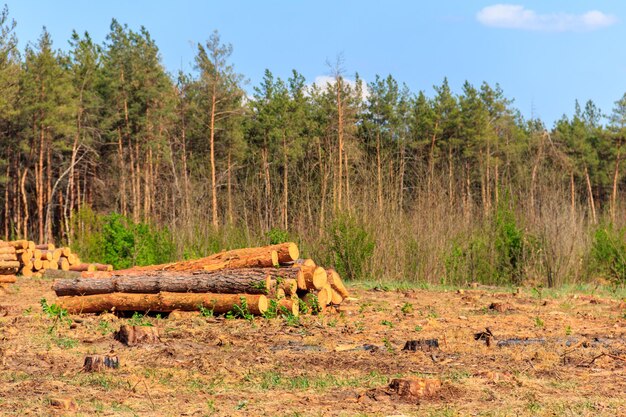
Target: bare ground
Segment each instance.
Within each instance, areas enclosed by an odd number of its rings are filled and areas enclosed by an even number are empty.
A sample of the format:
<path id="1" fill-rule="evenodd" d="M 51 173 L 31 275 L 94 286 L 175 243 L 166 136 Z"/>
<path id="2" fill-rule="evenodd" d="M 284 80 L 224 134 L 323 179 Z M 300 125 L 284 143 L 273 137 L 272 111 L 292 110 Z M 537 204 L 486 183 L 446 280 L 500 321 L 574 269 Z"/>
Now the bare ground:
<path id="1" fill-rule="evenodd" d="M 529 290 L 516 294 L 505 289 L 482 288 L 432 291 L 420 290 L 386 291 L 354 289 L 356 300 L 349 303 L 341 314 L 301 317 L 299 323 L 279 319 L 231 320 L 219 317 L 147 318 L 136 320 L 159 327 L 161 343 L 127 348 L 113 338 L 113 332 L 130 320 L 109 314 L 72 316 L 73 324 L 55 322 L 41 311 L 40 298 L 54 304 L 55 297 L 47 279 L 20 279 L 17 283 L 0 290 L 0 415 L 279 416 L 387 416 L 391 415 L 440 416 L 475 415 L 615 416 L 626 415 L 626 306 L 620 298 L 570 292 L 548 296 Z M 390 379 L 400 377 L 441 379 L 443 388 L 431 398 L 409 400 L 383 394 Z M 93 353 L 118 355 L 121 368 L 97 373 L 82 372 L 83 358 Z M 438 338 L 439 348 L 403 352 L 406 340 Z M 52 403 L 58 398 L 72 398 L 79 408 L 75 412 L 52 407 Z M 494 335 L 491 346 L 473 336 L 488 327 Z M 523 342 L 501 347 L 497 343 L 510 338 L 521 338 Z M 489 308 L 492 303 L 499 303 L 498 310 Z"/>

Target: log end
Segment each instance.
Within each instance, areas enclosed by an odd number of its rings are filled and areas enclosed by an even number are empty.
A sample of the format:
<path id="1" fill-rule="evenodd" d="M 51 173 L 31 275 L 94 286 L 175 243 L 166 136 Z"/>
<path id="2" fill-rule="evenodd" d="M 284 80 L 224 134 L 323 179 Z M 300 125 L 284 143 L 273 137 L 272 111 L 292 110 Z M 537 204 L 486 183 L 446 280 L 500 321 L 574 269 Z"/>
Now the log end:
<path id="1" fill-rule="evenodd" d="M 296 260 L 299 258 L 299 250 L 297 244 L 293 243 L 294 242 L 290 242 L 286 245 L 288 245 L 288 251 L 290 258 L 291 256 L 291 261 L 295 261 Z"/>
<path id="2" fill-rule="evenodd" d="M 328 282 L 328 278 L 327 273 L 325 269 L 321 267 L 316 267 L 313 272 L 313 285 L 315 289 L 320 290 L 326 286 Z"/>

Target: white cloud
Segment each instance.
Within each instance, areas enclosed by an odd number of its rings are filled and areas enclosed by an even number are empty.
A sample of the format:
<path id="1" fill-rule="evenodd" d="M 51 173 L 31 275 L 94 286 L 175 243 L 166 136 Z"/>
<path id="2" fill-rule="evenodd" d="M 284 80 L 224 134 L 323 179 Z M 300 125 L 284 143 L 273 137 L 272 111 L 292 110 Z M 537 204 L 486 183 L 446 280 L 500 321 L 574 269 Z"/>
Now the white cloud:
<path id="1" fill-rule="evenodd" d="M 583 14 L 556 13 L 544 14 L 539 14 L 533 10 L 528 9 L 521 5 L 509 4 L 495 4 L 484 8 L 477 13 L 476 17 L 479 22 L 486 26 L 500 28 L 515 29 L 537 31 L 564 32 L 569 31 L 590 31 L 610 26 L 616 23 L 617 19 L 615 16 L 595 10 L 589 11 Z"/>

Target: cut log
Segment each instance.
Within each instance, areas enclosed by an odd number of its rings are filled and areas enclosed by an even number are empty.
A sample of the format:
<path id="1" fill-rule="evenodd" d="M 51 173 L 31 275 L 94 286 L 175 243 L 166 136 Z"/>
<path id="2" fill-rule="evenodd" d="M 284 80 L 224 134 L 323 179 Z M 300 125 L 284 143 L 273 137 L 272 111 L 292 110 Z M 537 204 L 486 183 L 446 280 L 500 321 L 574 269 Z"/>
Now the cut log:
<path id="1" fill-rule="evenodd" d="M 297 281 L 298 289 L 303 290 L 319 290 L 327 284 L 328 280 L 326 271 L 322 267 L 308 266 L 301 264 L 297 265 L 297 264 L 293 266 L 294 269 L 298 269 L 302 272 L 297 277 Z"/>
<path id="2" fill-rule="evenodd" d="M 153 272 L 144 272 L 140 275 L 127 276 L 123 275 L 106 278 L 84 278 L 68 280 L 58 280 L 53 283 L 53 289 L 58 296 L 88 295 L 114 293 L 114 292 L 129 293 L 155 294 L 161 292 L 192 293 L 219 293 L 236 294 L 240 293 L 257 294 L 266 294 L 269 290 L 265 272 L 261 270 L 228 270 L 213 272 L 205 272 L 199 271 L 191 273 Z"/>
<path id="3" fill-rule="evenodd" d="M 79 258 L 77 254 L 71 253 L 68 257 L 67 255 L 68 261 L 70 264 L 70 266 L 77 265 L 81 264 L 82 263 Z"/>
<path id="4" fill-rule="evenodd" d="M 96 271 L 113 271 L 113 266 L 109 264 L 92 263 L 91 265 L 93 265 L 96 269 Z"/>
<path id="5" fill-rule="evenodd" d="M 92 264 L 88 264 L 84 263 L 72 265 L 70 262 L 70 266 L 69 270 L 72 271 L 80 272 L 85 271 L 96 271 L 96 266 Z"/>
<path id="6" fill-rule="evenodd" d="M 251 314 L 260 315 L 267 310 L 268 303 L 267 298 L 263 295 L 237 294 L 227 294 L 205 293 L 201 294 L 189 293 L 176 293 L 162 292 L 158 294 L 139 294 L 117 293 L 70 297 L 62 297 L 58 300 L 61 307 L 67 309 L 69 313 L 99 313 L 105 311 L 131 311 L 170 312 L 175 310 L 190 311 L 198 310 L 202 307 L 212 311 L 216 314 L 224 314 L 233 310 L 234 306 L 242 307 L 242 299 Z"/>
<path id="7" fill-rule="evenodd" d="M 52 263 L 48 260 L 42 260 L 42 269 L 50 269 L 50 263 Z"/>
<path id="8" fill-rule="evenodd" d="M 334 290 L 344 299 L 349 297 L 349 293 L 338 273 L 333 269 L 327 269 L 328 282 L 332 288 Z"/>
<path id="9" fill-rule="evenodd" d="M 22 276 L 27 278 L 32 277 L 33 274 L 32 265 L 31 263 L 27 263 L 20 269 L 20 273 Z"/>
<path id="10" fill-rule="evenodd" d="M 55 250 L 41 250 L 41 259 L 43 260 L 47 260 L 53 262 L 57 262 L 60 256 L 60 252 L 57 253 Z"/>
<path id="11" fill-rule="evenodd" d="M 17 240 L 9 242 L 9 244 L 17 249 L 25 249 L 34 250 L 35 246 L 34 242 L 26 240 Z"/>
<path id="12" fill-rule="evenodd" d="M 58 270 L 59 268 L 58 261 L 48 261 L 48 267 L 45 269 L 52 270 Z"/>
<path id="13" fill-rule="evenodd" d="M 45 243 L 47 244 L 43 244 L 35 245 L 36 250 L 37 249 L 49 251 L 54 251 L 55 249 L 55 245 L 50 243 Z"/>
<path id="14" fill-rule="evenodd" d="M 33 258 L 30 262 L 33 266 L 32 269 L 35 271 L 39 271 L 39 270 L 43 269 L 43 261 L 40 259 Z"/>
<path id="15" fill-rule="evenodd" d="M 325 306 L 331 303 L 332 299 L 332 288 L 328 284 L 322 288 L 317 294 L 320 305 L 324 305 Z"/>
<path id="16" fill-rule="evenodd" d="M 295 316 L 299 316 L 299 301 L 297 297 L 294 299 L 288 298 L 284 298 L 280 300 L 277 301 L 279 309 L 279 314 L 281 308 L 286 310 Z"/>
<path id="17" fill-rule="evenodd" d="M 18 261 L 19 261 L 24 264 L 29 263 L 33 257 L 33 252 L 29 250 L 23 250 L 18 256 Z"/>
<path id="18" fill-rule="evenodd" d="M 39 249 L 35 249 L 31 251 L 33 252 L 33 258 L 37 260 L 44 260 L 43 257 L 43 251 Z"/>
<path id="19" fill-rule="evenodd" d="M 16 254 L 17 252 L 16 248 L 15 248 L 11 246 L 1 246 L 0 249 L 0 254 Z"/>
<path id="20" fill-rule="evenodd" d="M 0 261 L 0 268 L 19 268 L 21 265 L 19 261 L 15 260 L 6 260 L 4 261 Z"/>
<path id="21" fill-rule="evenodd" d="M 117 356 L 101 355 L 87 355 L 84 360 L 83 370 L 86 372 L 96 372 L 103 371 L 109 369 L 117 369 L 119 366 L 119 359 Z"/>
<path id="22" fill-rule="evenodd" d="M 68 257 L 72 254 L 71 249 L 68 247 L 62 247 L 64 248 L 60 248 L 61 252 L 61 256 Z"/>
<path id="23" fill-rule="evenodd" d="M 225 269 L 251 268 L 268 267 L 278 266 L 281 263 L 288 263 L 298 258 L 291 258 L 299 254 L 296 243 L 287 243 L 262 247 L 238 249 L 218 253 L 204 258 L 167 264 L 132 268 L 124 271 L 130 272 L 133 271 L 187 271 L 204 270 L 213 271 Z"/>
<path id="24" fill-rule="evenodd" d="M 18 261 L 16 254 L 14 252 L 13 254 L 9 253 L 1 254 L 0 252 L 0 262 L 5 261 Z"/>
<path id="25" fill-rule="evenodd" d="M 330 288 L 331 296 L 331 304 L 334 305 L 339 305 L 342 303 L 343 299 L 343 298 L 337 291 L 332 288 Z"/>
<path id="26" fill-rule="evenodd" d="M 15 283 L 17 280 L 16 276 L 14 275 L 0 275 L 0 284 L 13 283 Z"/>
<path id="27" fill-rule="evenodd" d="M 64 271 L 69 271 L 70 265 L 66 257 L 61 257 L 57 263 L 59 268 L 60 269 Z"/>

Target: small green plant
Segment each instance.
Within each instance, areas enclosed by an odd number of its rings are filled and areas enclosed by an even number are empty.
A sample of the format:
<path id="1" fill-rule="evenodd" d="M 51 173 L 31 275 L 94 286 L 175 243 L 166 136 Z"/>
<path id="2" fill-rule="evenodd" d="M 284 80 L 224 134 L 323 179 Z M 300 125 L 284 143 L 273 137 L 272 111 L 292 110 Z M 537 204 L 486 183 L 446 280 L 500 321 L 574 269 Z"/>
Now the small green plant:
<path id="1" fill-rule="evenodd" d="M 591 250 L 592 267 L 599 273 L 604 275 L 616 284 L 622 284 L 626 283 L 626 241 L 625 239 L 626 229 L 615 230 L 612 226 L 601 226 L 595 232 Z"/>
<path id="2" fill-rule="evenodd" d="M 543 320 L 539 317 L 535 317 L 535 327 L 542 328 L 546 325 L 545 324 Z"/>
<path id="3" fill-rule="evenodd" d="M 131 318 L 129 319 L 128 320 L 128 324 L 132 326 L 139 326 L 152 327 L 153 325 L 146 316 L 138 312 L 134 312 Z"/>
<path id="4" fill-rule="evenodd" d="M 566 326 L 565 332 L 566 336 L 570 336 L 572 333 L 572 329 L 570 325 Z"/>
<path id="5" fill-rule="evenodd" d="M 236 405 L 235 410 L 241 410 L 245 409 L 248 403 L 248 401 L 246 400 L 242 400 L 244 401 L 241 401 Z"/>
<path id="6" fill-rule="evenodd" d="M 102 320 L 100 320 L 98 324 L 98 330 L 102 335 L 106 335 L 112 333 L 114 330 L 109 322 Z"/>
<path id="7" fill-rule="evenodd" d="M 68 326 L 71 324 L 72 320 L 69 318 L 67 310 L 62 308 L 56 304 L 49 304 L 45 298 L 41 298 L 40 301 L 41 306 L 44 313 L 48 318 L 53 319 L 53 322 L 48 331 L 50 334 L 54 330 L 59 323 L 64 324 Z"/>
<path id="8" fill-rule="evenodd" d="M 209 309 L 200 304 L 199 306 L 198 304 L 198 309 L 200 312 L 202 317 L 206 317 L 210 318 L 214 317 L 214 311 L 213 309 Z"/>
<path id="9" fill-rule="evenodd" d="M 24 310 L 22 314 L 24 315 L 22 316 L 29 316 L 32 312 L 32 306 Z"/>
<path id="10" fill-rule="evenodd" d="M 68 337 L 53 337 L 53 340 L 55 344 L 59 347 L 63 349 L 69 349 L 74 348 L 79 345 L 78 344 L 78 340 Z"/>
<path id="11" fill-rule="evenodd" d="M 394 324 L 390 321 L 386 320 L 382 320 L 381 323 L 381 324 L 390 327 L 388 328 L 393 328 L 394 326 Z"/>
<path id="12" fill-rule="evenodd" d="M 401 312 L 406 315 L 409 314 L 413 313 L 413 305 L 410 303 L 406 302 L 402 305 L 401 310 Z"/>
<path id="13" fill-rule="evenodd" d="M 386 350 L 391 353 L 395 351 L 395 349 L 391 343 L 387 338 L 383 338 L 383 343 L 384 345 Z"/>
<path id="14" fill-rule="evenodd" d="M 327 324 L 328 327 L 336 327 L 336 326 L 338 322 L 338 320 L 336 319 L 332 319 L 328 321 Z"/>
<path id="15" fill-rule="evenodd" d="M 242 318 L 249 321 L 254 321 L 254 315 L 250 313 L 247 303 L 246 297 L 240 297 L 240 304 L 234 304 L 232 311 L 228 312 L 226 316 L 228 318 Z"/>
<path id="16" fill-rule="evenodd" d="M 354 321 L 355 331 L 355 332 L 360 333 L 361 333 L 365 330 L 365 326 L 363 322 L 361 321 L 356 321 L 355 323 Z"/>
<path id="17" fill-rule="evenodd" d="M 423 329 L 423 327 L 419 325 L 416 325 L 414 329 L 415 332 L 421 332 Z"/>

